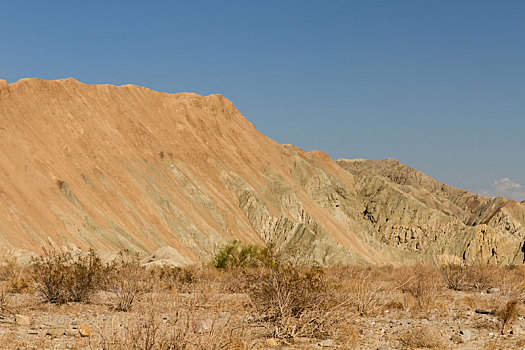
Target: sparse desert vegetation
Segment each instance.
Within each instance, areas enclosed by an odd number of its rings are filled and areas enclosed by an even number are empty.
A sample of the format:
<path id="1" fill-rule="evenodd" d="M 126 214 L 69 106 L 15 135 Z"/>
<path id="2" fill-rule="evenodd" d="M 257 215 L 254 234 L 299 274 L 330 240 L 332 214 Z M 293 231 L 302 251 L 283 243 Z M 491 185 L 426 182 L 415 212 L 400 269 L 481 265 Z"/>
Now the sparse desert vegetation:
<path id="1" fill-rule="evenodd" d="M 53 252 L 33 260 L 29 266 L 19 266 L 8 261 L 0 268 L 1 285 L 0 302 L 0 342 L 5 349 L 249 349 L 286 348 L 296 349 L 459 348 L 466 346 L 481 348 L 519 348 L 525 345 L 525 266 L 502 267 L 479 264 L 455 266 L 337 266 L 326 268 L 302 265 L 292 258 L 284 258 L 270 248 L 265 249 L 234 242 L 221 249 L 209 265 L 201 267 L 141 266 L 137 254 L 123 251 L 111 263 L 102 262 L 94 251 L 85 253 Z"/>

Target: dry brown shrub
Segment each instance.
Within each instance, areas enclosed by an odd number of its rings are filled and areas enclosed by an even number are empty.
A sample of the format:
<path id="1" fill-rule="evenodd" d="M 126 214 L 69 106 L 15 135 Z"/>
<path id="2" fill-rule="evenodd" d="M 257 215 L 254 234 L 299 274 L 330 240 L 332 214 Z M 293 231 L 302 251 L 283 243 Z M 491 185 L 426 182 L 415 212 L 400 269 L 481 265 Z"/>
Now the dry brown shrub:
<path id="1" fill-rule="evenodd" d="M 22 293 L 31 292 L 33 288 L 30 272 L 26 266 L 18 265 L 14 258 L 6 257 L 0 266 L 0 280 L 6 292 L 13 293 Z"/>
<path id="2" fill-rule="evenodd" d="M 442 276 L 449 289 L 452 289 L 456 291 L 461 291 L 469 289 L 469 280 L 473 271 L 473 266 L 465 262 L 458 263 L 454 262 L 447 262 L 439 265 L 439 269 Z"/>
<path id="3" fill-rule="evenodd" d="M 383 270 L 375 267 L 348 266 L 339 270 L 337 276 L 339 283 L 339 287 L 336 292 L 342 295 L 346 295 L 350 304 L 357 313 L 362 316 L 367 316 L 374 315 L 381 311 L 389 299 L 389 294 L 392 288 L 388 282 L 383 279 Z"/>
<path id="4" fill-rule="evenodd" d="M 458 291 L 464 291 L 475 290 L 479 291 L 488 289 L 492 287 L 501 286 L 505 280 L 513 279 L 515 274 L 508 271 L 510 271 L 509 267 L 500 266 L 479 262 L 451 262 L 449 263 L 445 263 L 439 266 L 439 270 L 445 282 L 449 288 Z"/>
<path id="5" fill-rule="evenodd" d="M 423 348 L 443 348 L 443 343 L 436 334 L 432 330 L 427 327 L 417 327 L 411 328 L 400 335 L 398 339 L 403 347 L 410 349 Z"/>
<path id="6" fill-rule="evenodd" d="M 10 315 L 13 315 L 15 312 L 14 307 L 13 309 L 12 301 L 3 285 L 1 286 L 0 287 L 0 318 Z"/>
<path id="7" fill-rule="evenodd" d="M 480 291 L 482 290 L 486 290 L 492 287 L 499 286 L 500 278 L 504 269 L 504 268 L 497 266 L 486 264 L 476 264 L 471 267 L 471 271 L 469 273 L 465 282 L 468 287 L 472 289 Z"/>
<path id="8" fill-rule="evenodd" d="M 146 269 L 140 265 L 138 254 L 127 250 L 122 250 L 117 257 L 109 266 L 106 284 L 107 289 L 115 294 L 116 298 L 114 309 L 118 311 L 130 311 L 136 299 L 152 289 L 151 281 L 147 279 Z"/>
<path id="9" fill-rule="evenodd" d="M 514 267 L 502 267 L 498 274 L 499 278 L 498 279 L 497 285 L 500 289 L 500 296 L 507 298 L 516 298 L 520 300 L 525 299 L 525 268 L 521 267 Z"/>
<path id="10" fill-rule="evenodd" d="M 35 283 L 36 289 L 45 301 L 60 304 L 68 302 L 89 302 L 94 294 L 102 288 L 106 274 L 106 266 L 102 264 L 100 259 L 93 249 L 86 255 L 81 254 L 74 256 L 69 252 L 55 252 L 57 251 L 45 252 L 44 256 L 32 260 L 32 268 L 31 275 Z"/>
<path id="11" fill-rule="evenodd" d="M 384 309 L 389 311 L 394 310 L 400 310 L 404 311 L 413 309 L 417 303 L 415 299 L 412 295 L 404 293 L 397 294 L 393 294 L 389 300 L 384 305 Z"/>
<path id="12" fill-rule="evenodd" d="M 196 268 L 191 266 L 182 268 L 168 265 L 162 266 L 154 266 L 149 269 L 150 276 L 149 277 L 154 285 L 156 285 L 158 290 L 163 290 L 167 291 L 176 290 L 182 292 L 188 292 L 192 290 L 193 286 L 197 279 L 200 272 Z"/>
<path id="13" fill-rule="evenodd" d="M 290 338 L 316 332 L 319 328 L 317 310 L 326 302 L 326 286 L 323 282 L 321 270 L 316 268 L 298 267 L 288 264 L 269 265 L 247 271 L 244 273 L 247 283 L 247 291 L 253 303 L 254 312 L 261 323 L 266 324 L 273 332 L 273 336 L 277 338 Z"/>
<path id="14" fill-rule="evenodd" d="M 518 316 L 518 300 L 514 298 L 507 301 L 504 306 L 499 309 L 495 314 L 501 323 L 501 335 L 505 334 L 506 329 Z"/>
<path id="15" fill-rule="evenodd" d="M 441 278 L 437 270 L 429 266 L 417 265 L 412 267 L 400 268 L 403 277 L 399 282 L 399 288 L 402 292 L 407 293 L 414 297 L 417 306 L 419 310 L 426 310 L 434 305 L 437 298 L 440 294 L 444 286 Z"/>
<path id="16" fill-rule="evenodd" d="M 258 268 L 246 269 L 243 273 L 246 291 L 249 295 L 252 302 L 252 309 L 255 316 L 255 322 L 267 328 L 273 337 L 278 338 L 310 337 L 319 339 L 336 338 L 343 342 L 355 342 L 355 337 L 348 335 L 356 333 L 349 332 L 346 336 L 340 330 L 346 327 L 348 331 L 352 315 L 349 311 L 351 305 L 349 295 L 338 293 L 336 287 L 327 276 L 326 271 L 318 267 L 301 265 L 296 261 L 284 260 L 270 250 L 266 250 Z"/>

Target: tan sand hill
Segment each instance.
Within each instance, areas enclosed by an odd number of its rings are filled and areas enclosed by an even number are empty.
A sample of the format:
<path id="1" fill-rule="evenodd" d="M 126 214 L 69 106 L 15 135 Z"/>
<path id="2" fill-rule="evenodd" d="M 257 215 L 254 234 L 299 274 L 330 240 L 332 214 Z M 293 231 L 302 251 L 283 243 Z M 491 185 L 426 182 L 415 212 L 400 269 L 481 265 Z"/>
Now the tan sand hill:
<path id="1" fill-rule="evenodd" d="M 158 259 L 178 264 L 207 262 L 221 244 L 235 239 L 260 244 L 271 242 L 304 258 L 323 264 L 363 262 L 376 264 L 413 261 L 448 254 L 468 258 L 477 254 L 480 246 L 494 252 L 483 256 L 498 261 L 523 260 L 523 204 L 518 209 L 506 208 L 504 199 L 491 200 L 459 190 L 443 189 L 419 175 L 410 183 L 400 184 L 371 167 L 370 174 L 346 171 L 321 151 L 305 152 L 291 145 L 280 145 L 258 132 L 227 99 L 219 95 L 201 96 L 189 93 L 166 94 L 135 86 L 85 85 L 73 79 L 51 81 L 24 79 L 12 84 L 0 83 L 0 242 L 5 249 L 41 252 L 42 247 L 95 248 L 108 253 L 127 248 L 150 254 L 146 259 L 148 263 Z M 416 231 L 413 241 L 393 245 L 391 237 L 406 234 L 407 229 Z M 385 210 L 390 210 L 387 229 L 383 229 Z M 414 213 L 399 210 L 405 201 Z M 445 191 L 448 195 L 440 197 L 438 191 Z M 393 167 L 390 171 L 394 174 L 401 170 Z M 453 239 L 445 238 L 453 231 Z"/>

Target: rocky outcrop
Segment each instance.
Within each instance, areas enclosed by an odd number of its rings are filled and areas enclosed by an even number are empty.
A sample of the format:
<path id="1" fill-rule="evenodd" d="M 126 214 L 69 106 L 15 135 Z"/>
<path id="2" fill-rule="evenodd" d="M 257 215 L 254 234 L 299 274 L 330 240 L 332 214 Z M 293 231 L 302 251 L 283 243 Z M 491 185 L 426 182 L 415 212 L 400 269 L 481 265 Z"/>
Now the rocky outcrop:
<path id="1" fill-rule="evenodd" d="M 501 197 L 495 198 L 486 198 L 439 182 L 416 170 L 391 159 L 376 161 L 357 159 L 353 160 L 339 159 L 338 164 L 354 176 L 358 193 L 365 202 L 365 210 L 362 215 L 377 229 L 377 238 L 388 245 L 407 251 L 420 252 L 425 258 L 443 255 L 450 255 L 473 261 L 488 261 L 496 263 L 524 263 L 523 243 L 525 239 L 524 205 Z"/>

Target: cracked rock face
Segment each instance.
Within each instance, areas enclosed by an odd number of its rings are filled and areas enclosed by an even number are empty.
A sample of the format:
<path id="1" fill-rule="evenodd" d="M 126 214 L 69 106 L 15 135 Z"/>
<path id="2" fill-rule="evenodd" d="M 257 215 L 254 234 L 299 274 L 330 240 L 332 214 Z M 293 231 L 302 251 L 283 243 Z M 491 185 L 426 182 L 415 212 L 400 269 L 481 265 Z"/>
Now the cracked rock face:
<path id="1" fill-rule="evenodd" d="M 403 165 L 392 159 L 376 161 L 358 159 L 354 160 L 339 159 L 337 164 L 356 177 L 356 189 L 366 205 L 363 215 L 377 230 L 377 237 L 386 244 L 407 251 L 420 252 L 428 257 L 445 256 L 453 256 L 472 261 L 487 261 L 497 263 L 524 263 L 523 243 L 525 239 L 525 205 L 501 197 L 495 198 L 487 198 L 443 184 L 410 167 Z"/>
<path id="2" fill-rule="evenodd" d="M 92 247 L 109 257 L 121 248 L 143 252 L 146 264 L 162 263 L 181 265 L 208 262 L 220 246 L 234 239 L 262 245 L 269 243 L 298 258 L 323 265 L 356 263 L 388 264 L 430 261 L 439 256 L 453 256 L 459 259 L 482 259 L 500 263 L 523 262 L 525 205 L 499 198 L 489 199 L 445 185 L 395 161 L 333 160 L 321 151 L 306 152 L 292 145 L 280 145 L 258 132 L 227 99 L 219 95 L 201 96 L 189 93 L 166 94 L 135 86 L 86 85 L 72 79 L 54 81 L 24 79 L 16 83 L 0 85 L 0 247 L 25 261 L 30 254 L 39 253 L 45 248 L 82 250 Z"/>

